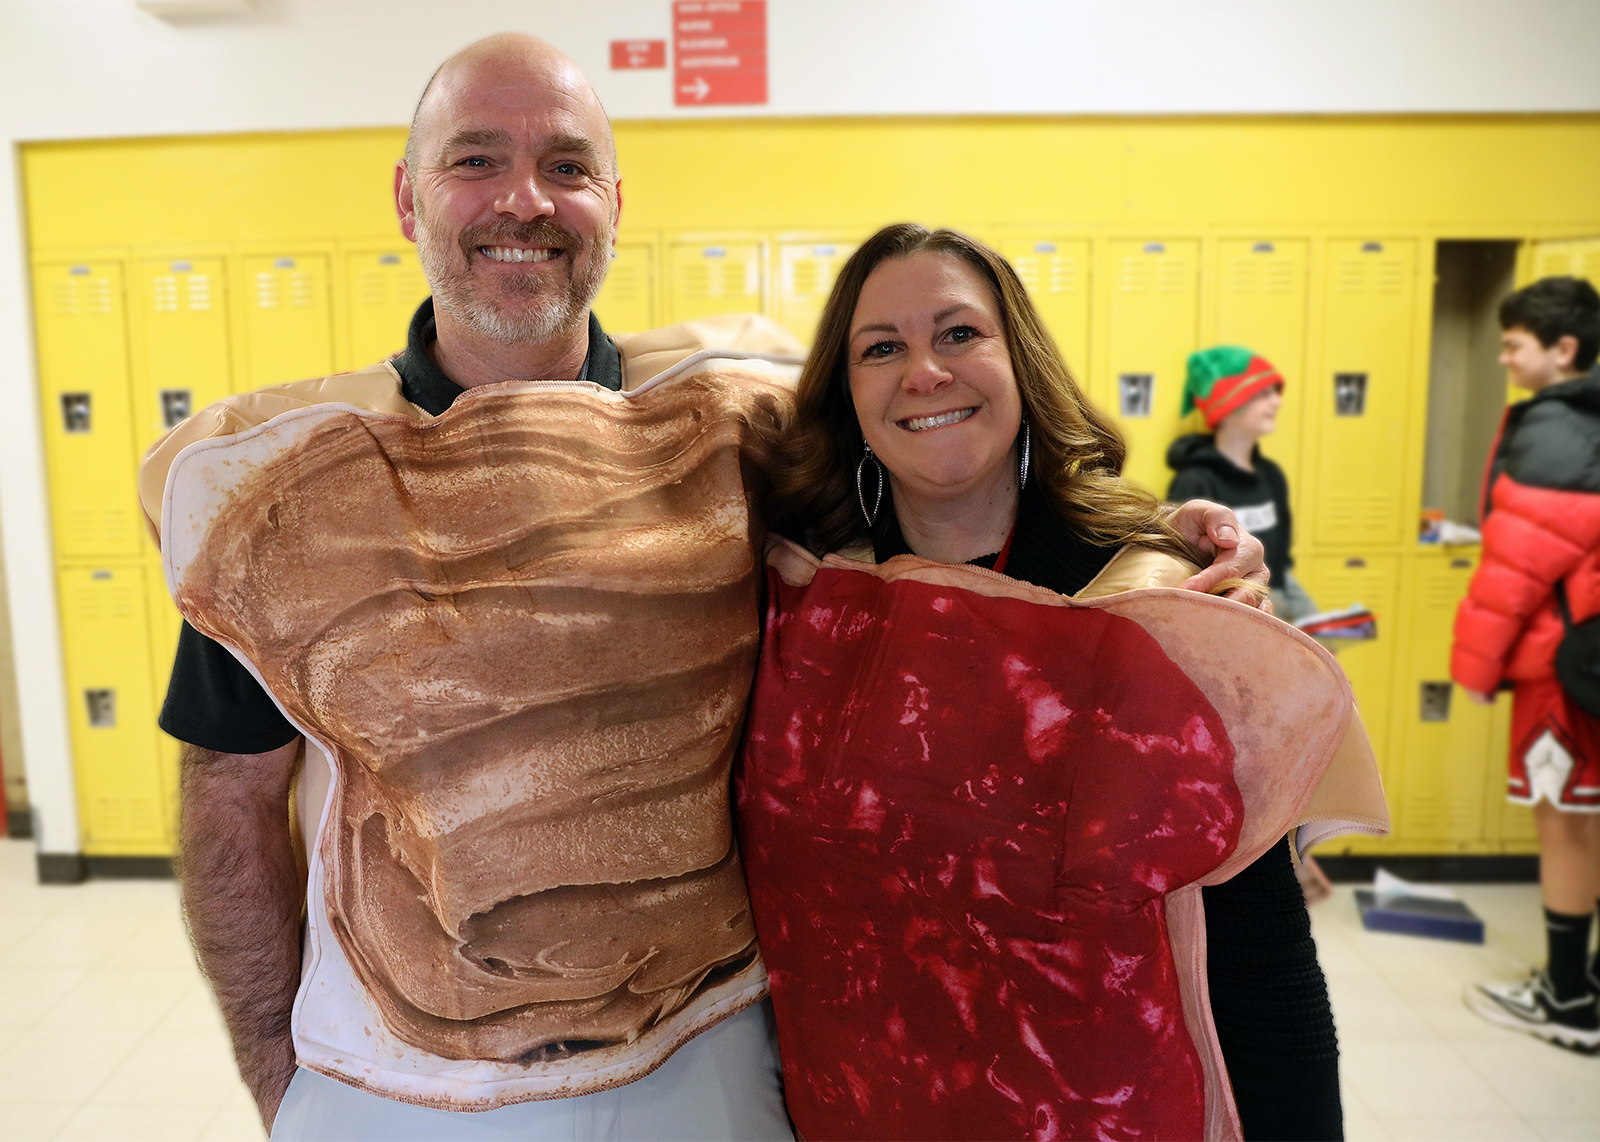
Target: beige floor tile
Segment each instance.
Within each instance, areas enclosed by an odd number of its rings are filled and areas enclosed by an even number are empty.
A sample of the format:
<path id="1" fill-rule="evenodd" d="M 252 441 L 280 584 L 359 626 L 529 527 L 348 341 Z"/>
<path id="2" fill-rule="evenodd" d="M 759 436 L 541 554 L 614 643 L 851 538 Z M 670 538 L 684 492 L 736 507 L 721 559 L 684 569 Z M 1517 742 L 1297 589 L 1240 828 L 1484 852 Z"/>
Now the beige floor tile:
<path id="1" fill-rule="evenodd" d="M 1439 1117 L 1393 1116 L 1382 1120 L 1392 1138 L 1418 1142 L 1539 1142 L 1540 1136 L 1531 1125 L 1518 1117 Z"/>
<path id="2" fill-rule="evenodd" d="M 1450 1045 L 1435 1041 L 1392 1043 L 1373 1041 L 1343 1052 L 1341 1069 L 1345 1081 L 1377 1116 L 1386 1120 L 1394 1116 L 1453 1118 L 1484 1116 L 1502 1118 L 1516 1117 L 1516 1109 L 1491 1086 Z"/>
<path id="3" fill-rule="evenodd" d="M 81 967 L 28 967 L 12 966 L 0 972 L 0 1028 L 20 1029 L 31 1026 L 52 1007 L 60 1002 L 88 977 L 89 969 Z"/>
<path id="4" fill-rule="evenodd" d="M 242 1109 L 225 1105 L 214 1117 L 200 1136 L 200 1142 L 263 1142 L 267 1137 L 267 1133 L 254 1109 Z"/>
<path id="5" fill-rule="evenodd" d="M 1383 1121 L 1377 1118 L 1364 1116 L 1353 1117 L 1346 1113 L 1344 1120 L 1344 1135 L 1347 1142 L 1390 1142 L 1395 1136 L 1391 1134 Z"/>
<path id="6" fill-rule="evenodd" d="M 136 1050 L 113 1071 L 91 1097 L 91 1102 L 116 1105 L 163 1106 L 220 1109 L 242 1085 L 225 1040 L 212 1033 L 194 1032 L 153 1033 L 139 1043 Z"/>
<path id="7" fill-rule="evenodd" d="M 191 974 L 182 969 L 131 969 L 103 967 L 92 972 L 75 988 L 47 1011 L 45 1018 L 52 1027 L 63 1029 L 98 1028 L 147 1032 L 161 1021 L 193 985 Z"/>
<path id="8" fill-rule="evenodd" d="M 1344 1042 L 1376 1038 L 1391 1042 L 1430 1040 L 1438 1037 L 1435 1028 L 1416 1011 L 1398 989 L 1376 972 L 1357 974 L 1334 971 L 1329 976 L 1329 992 L 1337 1031 Z"/>
<path id="9" fill-rule="evenodd" d="M 79 1109 L 77 1104 L 68 1102 L 52 1103 L 0 1100 L 0 1142 L 39 1142 L 53 1137 Z"/>
<path id="10" fill-rule="evenodd" d="M 0 956 L 0 976 L 17 967 L 96 967 L 112 961 L 117 953 L 150 918 L 134 908 L 92 908 L 77 912 L 68 911 L 49 918 L 48 938 L 42 933 L 13 945 Z"/>
<path id="11" fill-rule="evenodd" d="M 55 1137 L 60 1142 L 189 1142 L 199 1137 L 214 1116 L 213 1111 L 182 1107 L 113 1106 L 92 1104 L 80 1108 Z"/>
<path id="12" fill-rule="evenodd" d="M 226 1038 L 226 1027 L 208 983 L 196 973 L 196 977 L 168 1013 L 155 1027 L 156 1032 L 190 1031 L 195 1032 L 213 1032 Z"/>
<path id="13" fill-rule="evenodd" d="M 1537 1132 L 1539 1137 L 1554 1142 L 1600 1142 L 1600 1116 L 1580 1119 L 1551 1118 L 1534 1116 L 1527 1119 Z"/>
<path id="14" fill-rule="evenodd" d="M 86 1101 L 109 1075 L 126 1059 L 144 1034 L 136 1032 L 66 1032 L 43 1029 L 16 1042 L 0 1056 L 0 1108 L 14 1102 L 55 1102 L 80 1104 Z"/>
<path id="15" fill-rule="evenodd" d="M 1545 1116 L 1576 1119 L 1600 1117 L 1600 1058 L 1579 1054 L 1548 1044 L 1531 1036 L 1509 1031 L 1498 1040 L 1463 1042 L 1457 1046 L 1466 1061 L 1524 1117 Z"/>

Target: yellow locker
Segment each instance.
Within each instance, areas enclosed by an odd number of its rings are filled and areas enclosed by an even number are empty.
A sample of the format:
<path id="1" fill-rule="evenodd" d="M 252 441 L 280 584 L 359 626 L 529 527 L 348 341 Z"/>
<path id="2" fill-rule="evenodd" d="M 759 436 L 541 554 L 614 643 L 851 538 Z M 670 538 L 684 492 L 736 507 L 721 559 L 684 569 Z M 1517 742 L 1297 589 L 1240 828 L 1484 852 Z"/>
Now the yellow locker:
<path id="1" fill-rule="evenodd" d="M 221 257 L 144 259 L 138 264 L 135 288 L 141 363 L 135 382 L 136 408 L 135 427 L 136 445 L 141 451 L 179 422 L 232 392 L 230 358 L 229 317 L 225 264 Z"/>
<path id="2" fill-rule="evenodd" d="M 35 311 L 41 384 L 41 399 L 56 551 L 59 557 L 135 555 L 140 550 L 142 527 L 135 486 L 136 453 L 133 439 L 122 262 L 106 260 L 90 262 L 58 262 L 35 265 Z"/>
<path id="3" fill-rule="evenodd" d="M 1543 240 L 1533 243 L 1532 280 L 1552 276 L 1575 276 L 1600 284 L 1600 238 L 1585 238 Z"/>
<path id="4" fill-rule="evenodd" d="M 1383 771 L 1386 789 L 1392 784 L 1391 767 L 1387 765 L 1391 694 L 1393 684 L 1395 647 L 1400 642 L 1403 620 L 1399 612 L 1399 560 L 1398 556 L 1340 555 L 1326 554 L 1299 559 L 1296 568 L 1297 576 L 1322 609 L 1332 610 L 1360 603 L 1370 608 L 1377 618 L 1378 638 L 1340 647 L 1336 660 L 1349 678 L 1363 722 Z"/>
<path id="5" fill-rule="evenodd" d="M 1414 445 L 1409 423 L 1412 377 L 1412 339 L 1415 310 L 1415 241 L 1365 241 L 1340 239 L 1328 243 L 1326 301 L 1321 372 L 1306 384 L 1305 437 L 1315 450 L 1315 490 L 1308 500 L 1314 538 L 1319 545 L 1346 547 L 1402 543 L 1413 525 L 1416 505 L 1405 503 L 1404 482 L 1409 448 Z"/>
<path id="6" fill-rule="evenodd" d="M 823 308 L 838 274 L 858 244 L 827 240 L 779 239 L 776 244 L 778 264 L 777 297 L 777 320 L 808 346 L 813 342 Z"/>
<path id="7" fill-rule="evenodd" d="M 1087 239 L 1044 234 L 1017 234 L 1001 238 L 1000 249 L 1016 270 L 1079 385 L 1087 385 L 1088 369 L 1091 271 L 1091 245 Z"/>
<path id="8" fill-rule="evenodd" d="M 1312 393 L 1304 370 L 1308 287 L 1308 243 L 1302 239 L 1244 240 L 1231 239 L 1219 241 L 1215 343 L 1242 345 L 1268 358 L 1285 379 L 1284 401 L 1278 413 L 1276 432 L 1261 441 L 1261 450 L 1283 468 L 1290 490 L 1291 508 L 1304 536 L 1306 523 L 1300 514 L 1302 431 L 1305 408 Z"/>
<path id="9" fill-rule="evenodd" d="M 1180 433 L 1182 392 L 1187 355 L 1198 346 L 1198 241 L 1115 240 L 1110 243 L 1109 322 L 1107 351 L 1108 383 L 1094 398 L 1117 417 L 1128 440 L 1130 454 L 1123 474 L 1162 497 L 1174 473 L 1165 464 L 1166 450 Z"/>
<path id="10" fill-rule="evenodd" d="M 146 590 L 150 632 L 152 697 L 155 709 L 159 711 L 164 701 L 175 657 L 181 618 L 168 591 L 161 562 L 158 556 L 146 565 Z M 175 838 L 179 807 L 179 768 L 181 744 L 156 727 L 157 765 L 169 820 L 173 825 Z"/>
<path id="11" fill-rule="evenodd" d="M 1491 763 L 1495 709 L 1478 706 L 1450 681 L 1449 664 L 1455 614 L 1478 562 L 1476 551 L 1422 550 L 1409 561 L 1401 608 L 1409 624 L 1408 648 L 1397 671 L 1395 757 L 1389 788 L 1396 844 L 1423 851 L 1447 851 L 1478 847 L 1490 840 L 1485 799 L 1486 775 Z"/>
<path id="12" fill-rule="evenodd" d="M 429 289 L 414 247 L 405 246 L 381 251 L 351 252 L 346 254 L 350 353 L 349 368 L 358 369 L 393 356 L 404 350 L 411 319 L 420 303 L 429 295 Z"/>
<path id="13" fill-rule="evenodd" d="M 155 726 L 156 711 L 150 679 L 151 657 L 145 568 L 138 564 L 109 564 L 61 569 L 59 582 L 68 703 L 85 853 L 89 855 L 166 855 L 172 852 L 173 839 L 170 803 L 159 762 Z"/>
<path id="14" fill-rule="evenodd" d="M 699 317 L 736 312 L 765 312 L 764 243 L 758 240 L 712 238 L 686 238 L 673 241 L 668 250 L 669 273 L 666 324 L 673 324 Z"/>
<path id="15" fill-rule="evenodd" d="M 653 243 L 637 242 L 623 242 L 616 246 L 603 286 L 592 307 L 604 329 L 610 334 L 637 333 L 655 328 L 657 324 L 655 299 L 656 285 L 655 261 L 656 251 Z"/>
<path id="16" fill-rule="evenodd" d="M 321 254 L 270 255 L 242 258 L 247 360 L 247 372 L 240 389 L 247 390 L 327 375 L 334 371 L 328 256 Z"/>

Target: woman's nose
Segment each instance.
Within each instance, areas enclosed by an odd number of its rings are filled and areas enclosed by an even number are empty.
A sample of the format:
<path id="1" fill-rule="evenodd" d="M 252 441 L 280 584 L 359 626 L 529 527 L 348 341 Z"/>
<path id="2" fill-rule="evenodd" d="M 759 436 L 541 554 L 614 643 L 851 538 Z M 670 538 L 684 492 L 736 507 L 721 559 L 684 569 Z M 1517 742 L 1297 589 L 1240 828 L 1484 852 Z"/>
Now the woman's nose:
<path id="1" fill-rule="evenodd" d="M 908 392 L 918 393 L 935 391 L 952 380 L 952 376 L 942 360 L 930 350 L 915 351 L 910 355 L 901 386 Z"/>

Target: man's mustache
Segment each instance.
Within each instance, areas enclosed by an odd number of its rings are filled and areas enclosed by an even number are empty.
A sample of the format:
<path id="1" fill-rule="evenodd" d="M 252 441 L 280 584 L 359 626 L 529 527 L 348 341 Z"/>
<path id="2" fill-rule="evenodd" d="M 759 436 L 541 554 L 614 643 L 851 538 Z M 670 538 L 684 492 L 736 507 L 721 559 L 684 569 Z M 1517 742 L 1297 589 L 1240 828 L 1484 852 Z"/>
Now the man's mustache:
<path id="1" fill-rule="evenodd" d="M 583 249 L 585 243 L 578 234 L 546 219 L 522 223 L 491 223 L 470 227 L 463 231 L 460 240 L 461 247 L 468 258 L 480 247 L 505 245 L 546 246 L 571 251 Z"/>

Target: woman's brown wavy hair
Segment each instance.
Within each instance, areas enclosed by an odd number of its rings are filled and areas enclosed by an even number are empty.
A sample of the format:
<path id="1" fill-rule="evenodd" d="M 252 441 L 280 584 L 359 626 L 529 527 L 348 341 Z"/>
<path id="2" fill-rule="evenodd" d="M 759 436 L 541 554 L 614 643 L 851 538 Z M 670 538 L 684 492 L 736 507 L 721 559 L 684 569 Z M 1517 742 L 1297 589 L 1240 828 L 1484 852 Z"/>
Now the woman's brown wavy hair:
<path id="1" fill-rule="evenodd" d="M 1084 398 L 1012 266 L 995 251 L 957 232 L 902 222 L 880 230 L 857 249 L 838 276 L 820 320 L 816 338 L 797 385 L 797 413 L 775 459 L 770 507 L 772 527 L 821 553 L 867 542 L 869 534 L 858 504 L 855 473 L 863 451 L 863 438 L 848 385 L 850 327 L 861 290 L 873 270 L 884 261 L 929 251 L 960 258 L 988 282 L 998 303 L 1024 412 L 1031 429 L 1030 478 L 1038 479 L 1068 527 L 1081 538 L 1098 545 L 1145 544 L 1203 565 L 1210 560 L 1196 553 L 1167 523 L 1155 497 L 1120 477 L 1127 445 L 1114 423 Z"/>

